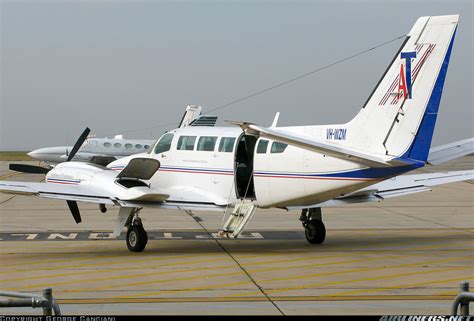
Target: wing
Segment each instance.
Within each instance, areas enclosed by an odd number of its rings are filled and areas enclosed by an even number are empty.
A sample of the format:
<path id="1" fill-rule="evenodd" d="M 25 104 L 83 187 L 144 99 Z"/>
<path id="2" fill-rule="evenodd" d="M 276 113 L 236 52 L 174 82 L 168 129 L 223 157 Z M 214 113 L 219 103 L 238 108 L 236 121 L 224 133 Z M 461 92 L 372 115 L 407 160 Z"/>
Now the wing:
<path id="1" fill-rule="evenodd" d="M 210 210 L 221 211 L 227 203 L 225 200 L 204 191 L 195 190 L 187 187 L 171 189 L 159 192 L 152 190 L 148 193 L 144 193 L 140 196 L 135 198 L 121 199 L 109 194 L 98 188 L 95 188 L 89 185 L 84 186 L 78 185 L 60 185 L 45 183 L 24 182 L 10 181 L 0 181 L 0 192 L 19 195 L 36 196 L 43 198 L 84 202 L 127 207 L 144 207 L 185 210 Z"/>
<path id="2" fill-rule="evenodd" d="M 329 155 L 338 158 L 362 164 L 367 166 L 374 167 L 388 166 L 402 164 L 402 162 L 394 161 L 389 157 L 382 155 L 369 154 L 345 147 L 333 145 L 306 135 L 297 134 L 281 129 L 260 127 L 254 124 L 243 122 L 229 121 L 229 123 L 240 126 L 247 133 L 275 140 L 309 150 Z"/>
<path id="3" fill-rule="evenodd" d="M 474 153 L 474 137 L 433 148 L 430 149 L 428 158 L 428 162 L 433 165 L 437 165 L 469 154 Z"/>
<path id="4" fill-rule="evenodd" d="M 116 204 L 111 196 L 104 193 L 100 190 L 92 188 L 91 186 L 69 185 L 60 185 L 44 183 L 23 182 L 9 181 L 0 181 L 0 191 L 5 193 L 34 196 L 45 198 L 80 201 L 84 202 L 104 204 L 112 205 Z"/>
<path id="5" fill-rule="evenodd" d="M 414 174 L 410 175 L 402 175 L 367 187 L 350 194 L 331 200 L 310 206 L 294 207 L 290 207 L 287 209 L 297 209 L 317 207 L 326 207 L 357 203 L 361 203 L 377 201 L 381 201 L 385 199 L 412 194 L 426 191 L 430 191 L 432 186 L 474 179 L 474 170 L 467 170 L 465 171 L 457 171 L 441 173 Z"/>
<path id="6" fill-rule="evenodd" d="M 160 204 L 164 201 L 169 198 L 169 195 L 155 190 L 142 187 L 133 187 L 138 193 L 123 200 L 111 194 L 106 192 L 100 188 L 89 185 L 68 185 L 44 183 L 23 182 L 5 181 L 0 181 L 0 192 L 14 194 L 32 196 L 37 196 L 43 198 L 55 199 L 112 205 L 119 205 L 123 206 L 127 202 L 137 202 L 143 204 Z"/>
<path id="7" fill-rule="evenodd" d="M 175 187 L 164 190 L 170 197 L 163 202 L 140 202 L 139 200 L 127 201 L 118 201 L 121 206 L 132 207 L 146 207 L 170 209 L 187 210 L 191 211 L 210 210 L 222 211 L 229 202 L 225 199 L 219 196 L 204 190 L 189 186 L 177 186 Z"/>

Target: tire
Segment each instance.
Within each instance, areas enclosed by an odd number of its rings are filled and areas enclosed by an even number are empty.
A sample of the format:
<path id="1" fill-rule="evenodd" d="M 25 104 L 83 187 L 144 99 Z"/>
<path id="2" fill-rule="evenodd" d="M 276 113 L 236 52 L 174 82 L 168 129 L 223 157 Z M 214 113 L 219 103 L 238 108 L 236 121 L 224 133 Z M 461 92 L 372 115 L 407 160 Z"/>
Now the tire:
<path id="1" fill-rule="evenodd" d="M 129 251 L 134 252 L 142 252 L 144 249 L 147 243 L 148 238 L 147 235 L 146 231 L 144 229 L 141 225 L 134 225 L 127 230 L 126 241 Z"/>
<path id="2" fill-rule="evenodd" d="M 312 244 L 320 244 L 324 242 L 326 235 L 326 231 L 324 223 L 320 220 L 310 220 L 305 226 L 305 236 L 308 242 Z"/>

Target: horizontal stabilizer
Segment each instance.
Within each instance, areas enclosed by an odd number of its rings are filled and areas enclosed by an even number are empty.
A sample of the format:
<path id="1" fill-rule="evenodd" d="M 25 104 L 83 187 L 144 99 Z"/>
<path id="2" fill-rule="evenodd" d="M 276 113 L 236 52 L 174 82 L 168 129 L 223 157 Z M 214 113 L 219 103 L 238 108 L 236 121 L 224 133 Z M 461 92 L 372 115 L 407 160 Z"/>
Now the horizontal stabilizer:
<path id="1" fill-rule="evenodd" d="M 435 165 L 441 164 L 457 158 L 458 158 L 474 153 L 474 137 L 466 139 L 448 144 L 432 148 L 430 150 L 428 158 L 428 163 Z"/>

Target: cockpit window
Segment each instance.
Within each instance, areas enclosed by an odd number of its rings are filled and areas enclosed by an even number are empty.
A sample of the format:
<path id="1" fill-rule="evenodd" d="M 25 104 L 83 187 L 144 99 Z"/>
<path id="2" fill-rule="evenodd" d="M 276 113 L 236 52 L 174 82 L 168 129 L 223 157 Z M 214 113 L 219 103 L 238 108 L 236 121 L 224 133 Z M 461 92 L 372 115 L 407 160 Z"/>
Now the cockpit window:
<path id="1" fill-rule="evenodd" d="M 284 143 L 277 142 L 273 142 L 271 148 L 271 153 L 283 153 L 288 145 Z"/>
<path id="2" fill-rule="evenodd" d="M 177 148 L 179 150 L 193 150 L 196 138 L 196 136 L 181 136 L 178 141 Z"/>
<path id="3" fill-rule="evenodd" d="M 173 139 L 174 135 L 170 133 L 166 133 L 168 134 L 163 135 L 159 141 L 156 145 L 155 150 L 154 148 L 155 154 L 159 154 L 167 151 L 170 150 L 171 146 L 171 143 Z"/>
<path id="4" fill-rule="evenodd" d="M 218 151 L 221 152 L 232 152 L 234 147 L 235 139 L 234 137 L 222 137 L 220 141 Z"/>
<path id="5" fill-rule="evenodd" d="M 260 140 L 257 147 L 257 153 L 260 154 L 265 154 L 267 151 L 267 149 L 269 141 L 267 140 Z"/>
<path id="6" fill-rule="evenodd" d="M 203 136 L 199 138 L 197 146 L 197 151 L 214 151 L 215 146 L 217 139 L 217 137 L 207 136 Z"/>

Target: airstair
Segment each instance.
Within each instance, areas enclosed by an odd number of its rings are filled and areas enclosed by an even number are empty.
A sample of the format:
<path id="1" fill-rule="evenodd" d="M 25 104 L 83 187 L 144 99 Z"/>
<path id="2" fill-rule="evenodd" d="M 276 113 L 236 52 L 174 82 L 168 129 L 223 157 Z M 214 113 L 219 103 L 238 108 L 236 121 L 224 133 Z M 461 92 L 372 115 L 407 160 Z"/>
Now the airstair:
<path id="1" fill-rule="evenodd" d="M 253 216 L 257 208 L 257 207 L 253 200 L 245 199 L 235 205 L 233 209 L 225 223 L 222 229 L 219 233 L 221 236 L 225 236 L 231 238 L 237 238 L 241 234 L 248 223 Z"/>

